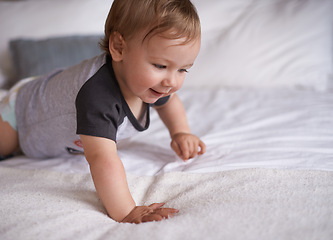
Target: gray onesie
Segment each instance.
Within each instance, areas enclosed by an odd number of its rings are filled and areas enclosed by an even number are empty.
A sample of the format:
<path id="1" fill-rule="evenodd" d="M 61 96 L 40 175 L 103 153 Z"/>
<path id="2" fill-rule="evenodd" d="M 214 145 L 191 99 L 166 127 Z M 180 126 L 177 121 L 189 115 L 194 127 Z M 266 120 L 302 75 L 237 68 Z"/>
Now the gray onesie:
<path id="1" fill-rule="evenodd" d="M 46 158 L 64 156 L 70 154 L 83 152 L 82 144 L 79 137 L 79 134 L 102 137 L 116 141 L 132 135 L 136 132 L 146 130 L 149 126 L 149 104 L 139 122 L 134 116 L 122 95 L 113 71 L 111 58 L 105 54 L 101 55 L 64 70 L 55 71 L 38 79 L 25 84 L 18 93 L 15 108 L 20 145 L 23 152 L 28 156 L 36 158 Z M 165 97 L 158 100 L 154 105 L 161 105 L 165 103 L 169 97 Z"/>

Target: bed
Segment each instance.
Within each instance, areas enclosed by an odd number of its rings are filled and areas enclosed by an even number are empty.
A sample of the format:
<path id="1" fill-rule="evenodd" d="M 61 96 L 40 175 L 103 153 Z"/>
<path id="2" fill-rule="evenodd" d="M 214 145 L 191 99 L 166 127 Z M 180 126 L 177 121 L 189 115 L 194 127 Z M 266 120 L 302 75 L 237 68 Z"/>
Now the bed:
<path id="1" fill-rule="evenodd" d="M 333 0 L 236 0 L 192 0 L 198 10 L 202 24 L 202 48 L 195 65 L 191 70 L 179 95 L 183 101 L 193 133 L 201 137 L 207 146 L 207 153 L 183 163 L 172 151 L 168 132 L 159 119 L 156 112 L 152 110 L 150 130 L 119 143 L 119 153 L 126 170 L 130 189 L 137 204 L 149 204 L 155 202 L 165 202 L 167 207 L 179 208 L 180 212 L 173 218 L 159 222 L 139 224 L 120 224 L 109 218 L 95 191 L 86 160 L 79 154 L 70 157 L 38 160 L 21 155 L 0 162 L 0 239 L 207 239 L 332 239 L 333 233 L 333 9 Z M 97 41 L 103 33 L 103 24 L 112 1 L 100 0 L 86 0 L 46 1 L 29 0 L 25 1 L 0 1 L 0 71 L 1 96 L 19 79 L 48 71 L 52 68 L 69 66 L 98 53 Z"/>

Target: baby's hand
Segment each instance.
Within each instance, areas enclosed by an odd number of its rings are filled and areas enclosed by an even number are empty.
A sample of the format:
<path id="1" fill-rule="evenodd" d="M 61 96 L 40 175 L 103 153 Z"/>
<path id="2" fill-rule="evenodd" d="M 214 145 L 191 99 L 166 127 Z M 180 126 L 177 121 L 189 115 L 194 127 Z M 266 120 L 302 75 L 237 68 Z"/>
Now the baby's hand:
<path id="1" fill-rule="evenodd" d="M 206 145 L 196 136 L 192 134 L 186 133 L 178 133 L 172 136 L 171 148 L 175 151 L 177 155 L 185 161 L 196 156 L 197 154 L 200 155 L 205 153 L 206 149 Z M 200 150 L 199 152 L 199 148 L 200 146 Z"/>
<path id="2" fill-rule="evenodd" d="M 130 223 L 134 223 L 138 224 L 143 222 L 158 221 L 171 217 L 175 214 L 179 212 L 179 210 L 172 208 L 163 208 L 161 207 L 165 204 L 163 203 L 154 203 L 148 206 L 136 206 L 122 221 L 123 223 L 127 222 Z"/>

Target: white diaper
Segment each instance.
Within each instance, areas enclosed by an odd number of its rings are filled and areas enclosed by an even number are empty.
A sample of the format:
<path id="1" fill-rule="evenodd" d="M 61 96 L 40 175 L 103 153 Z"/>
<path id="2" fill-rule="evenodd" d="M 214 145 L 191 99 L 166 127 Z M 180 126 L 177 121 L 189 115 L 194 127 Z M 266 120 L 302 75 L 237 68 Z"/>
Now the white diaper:
<path id="1" fill-rule="evenodd" d="M 3 121 L 7 121 L 11 126 L 13 129 L 17 130 L 17 125 L 15 113 L 15 109 L 16 99 L 18 92 L 22 86 L 28 82 L 29 82 L 38 78 L 39 77 L 30 77 L 21 80 L 12 87 L 5 96 L 1 99 L 0 104 L 0 114 L 2 118 Z"/>

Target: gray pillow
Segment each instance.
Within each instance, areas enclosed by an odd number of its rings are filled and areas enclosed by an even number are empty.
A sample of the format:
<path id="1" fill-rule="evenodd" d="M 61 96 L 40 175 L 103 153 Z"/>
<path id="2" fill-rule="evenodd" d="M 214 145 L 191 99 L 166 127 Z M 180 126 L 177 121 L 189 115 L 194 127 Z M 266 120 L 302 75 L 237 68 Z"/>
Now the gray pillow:
<path id="1" fill-rule="evenodd" d="M 12 56 L 14 68 L 17 78 L 20 79 L 27 77 L 45 74 L 57 68 L 65 68 L 77 64 L 86 59 L 93 57 L 102 53 L 102 51 L 99 47 L 99 42 L 103 35 L 86 35 L 84 36 L 73 36 L 59 37 L 44 39 L 16 39 L 10 41 L 10 51 Z"/>

